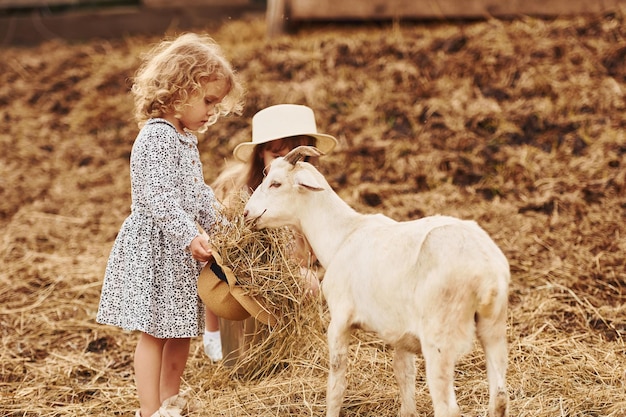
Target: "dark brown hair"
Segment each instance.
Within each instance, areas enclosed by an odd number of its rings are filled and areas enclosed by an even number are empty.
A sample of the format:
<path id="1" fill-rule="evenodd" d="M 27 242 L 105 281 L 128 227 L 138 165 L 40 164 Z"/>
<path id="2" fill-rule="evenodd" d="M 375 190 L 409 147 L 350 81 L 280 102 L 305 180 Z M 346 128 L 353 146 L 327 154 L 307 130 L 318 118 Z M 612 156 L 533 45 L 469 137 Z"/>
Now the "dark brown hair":
<path id="1" fill-rule="evenodd" d="M 278 152 L 286 149 L 291 150 L 299 146 L 307 145 L 312 146 L 316 146 L 316 140 L 313 136 L 300 135 L 278 139 L 258 145 L 256 146 L 248 164 L 248 169 L 245 174 L 245 182 L 250 192 L 254 191 L 261 183 L 265 174 L 265 168 L 262 156 L 264 151 L 269 150 L 269 151 Z M 317 166 L 318 158 L 306 159 L 309 162 Z"/>

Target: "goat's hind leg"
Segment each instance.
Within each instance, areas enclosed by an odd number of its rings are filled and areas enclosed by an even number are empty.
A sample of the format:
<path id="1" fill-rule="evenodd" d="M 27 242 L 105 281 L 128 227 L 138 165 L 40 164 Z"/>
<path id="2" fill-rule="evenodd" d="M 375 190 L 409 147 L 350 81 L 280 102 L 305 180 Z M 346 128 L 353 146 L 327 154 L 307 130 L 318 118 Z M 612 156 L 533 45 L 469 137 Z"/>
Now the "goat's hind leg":
<path id="1" fill-rule="evenodd" d="M 415 386 L 416 376 L 415 355 L 405 350 L 397 348 L 394 353 L 393 366 L 396 379 L 399 388 L 401 405 L 400 413 L 400 417 L 417 417 L 417 412 L 415 402 Z"/>
<path id="2" fill-rule="evenodd" d="M 506 388 L 506 372 L 508 351 L 506 337 L 506 326 L 505 315 L 501 314 L 498 318 L 485 318 L 479 315 L 477 323 L 477 336 L 483 348 L 485 354 L 489 387 L 489 417 L 506 417 L 508 414 L 508 396 Z"/>
<path id="3" fill-rule="evenodd" d="M 327 404 L 327 417 L 339 417 L 346 385 L 346 374 L 348 359 L 348 353 L 350 333 L 350 329 L 343 320 L 335 319 L 331 319 L 327 333 L 330 361 L 326 400 Z"/>
<path id="4" fill-rule="evenodd" d="M 456 400 L 456 396 L 454 390 L 454 374 L 455 366 L 458 354 L 454 347 L 443 344 L 426 343 L 422 342 L 422 348 L 426 369 L 426 378 L 433 404 L 434 412 L 434 417 L 461 417 L 461 413 Z"/>

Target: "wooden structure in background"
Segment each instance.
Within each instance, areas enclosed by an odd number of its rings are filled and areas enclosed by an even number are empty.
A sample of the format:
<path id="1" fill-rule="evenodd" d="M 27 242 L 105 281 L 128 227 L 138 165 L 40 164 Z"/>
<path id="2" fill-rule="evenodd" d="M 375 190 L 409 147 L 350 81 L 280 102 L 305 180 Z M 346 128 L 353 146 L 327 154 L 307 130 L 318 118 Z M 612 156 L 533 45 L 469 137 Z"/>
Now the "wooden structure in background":
<path id="1" fill-rule="evenodd" d="M 115 3 L 119 4 L 120 0 L 99 0 L 95 1 L 83 0 L 0 0 L 0 10 L 5 9 L 21 9 L 42 8 L 64 6 L 98 5 L 104 6 Z"/>
<path id="2" fill-rule="evenodd" d="M 287 31 L 288 27 L 306 21 L 357 21 L 401 19 L 410 20 L 474 19 L 492 16 L 502 18 L 523 15 L 546 17 L 563 15 L 594 14 L 626 9 L 626 0 L 177 0 L 0 0 L 0 44 L 33 43 L 53 38 L 78 39 L 92 37 L 115 37 L 138 34 L 158 34 L 170 29 L 186 30 L 205 27 L 207 23 L 214 23 L 226 18 L 232 19 L 247 13 L 266 13 L 267 33 L 270 37 Z"/>
<path id="3" fill-rule="evenodd" d="M 626 9 L 626 0 L 267 0 L 267 24 L 268 35 L 272 36 L 284 33 L 289 25 L 305 21 L 347 21 L 401 19 L 460 19 L 494 17 L 510 17 L 522 15 L 549 16 L 584 14 L 593 14 Z"/>
<path id="4" fill-rule="evenodd" d="M 179 0 L 175 1 L 171 0 L 142 0 L 142 3 L 148 7 L 166 7 L 170 8 L 174 6 L 181 7 L 194 7 L 211 5 L 212 6 L 243 6 L 250 5 L 251 1 L 249 0 Z"/>
<path id="5" fill-rule="evenodd" d="M 122 0 L 0 0 L 0 10 L 5 9 L 51 8 L 62 6 L 77 7 L 105 7 L 113 5 L 142 5 L 147 7 L 162 8 L 204 7 L 211 6 L 248 6 L 256 2 L 249 0 L 179 0 L 175 1 L 169 0 L 130 0 L 126 1 Z"/>
<path id="6" fill-rule="evenodd" d="M 198 29 L 208 30 L 226 20 L 235 19 L 250 13 L 264 14 L 266 5 L 263 0 L 119 0 L 0 0 L 0 45 L 31 44 L 53 39 L 78 40 L 90 38 L 116 38 L 140 34 L 157 35 L 168 32 Z"/>

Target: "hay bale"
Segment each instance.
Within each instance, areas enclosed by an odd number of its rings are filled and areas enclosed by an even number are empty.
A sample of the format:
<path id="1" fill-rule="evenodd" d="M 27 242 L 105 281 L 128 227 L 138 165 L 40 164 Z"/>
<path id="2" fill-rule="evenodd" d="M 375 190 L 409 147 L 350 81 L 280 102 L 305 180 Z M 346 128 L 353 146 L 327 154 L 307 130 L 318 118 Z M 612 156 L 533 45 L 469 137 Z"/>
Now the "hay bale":
<path id="1" fill-rule="evenodd" d="M 210 242 L 221 257 L 224 264 L 232 269 L 239 286 L 262 303 L 277 316 L 278 322 L 273 326 L 257 326 L 259 334 L 248 335 L 249 339 L 256 343 L 231 368 L 231 375 L 247 379 L 264 377 L 278 370 L 284 369 L 295 358 L 303 359 L 307 352 L 312 352 L 317 357 L 319 341 L 324 339 L 323 308 L 321 297 L 311 295 L 307 290 L 300 266 L 292 257 L 296 242 L 294 232 L 288 228 L 267 229 L 259 230 L 253 228 L 243 218 L 243 210 L 249 197 L 247 193 L 241 192 L 231 198 L 231 205 L 221 211 L 227 222 L 218 226 L 210 238 Z"/>

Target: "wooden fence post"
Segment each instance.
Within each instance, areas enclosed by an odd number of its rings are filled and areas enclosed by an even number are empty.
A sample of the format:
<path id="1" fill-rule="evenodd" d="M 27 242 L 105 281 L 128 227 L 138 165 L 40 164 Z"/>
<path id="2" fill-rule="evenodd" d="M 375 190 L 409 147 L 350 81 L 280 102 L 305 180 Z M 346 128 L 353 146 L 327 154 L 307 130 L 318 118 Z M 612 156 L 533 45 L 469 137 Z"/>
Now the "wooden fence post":
<path id="1" fill-rule="evenodd" d="M 267 0 L 266 22 L 267 28 L 267 35 L 269 39 L 284 33 L 286 29 L 286 22 L 288 18 L 287 14 L 286 1 L 288 0 Z"/>

